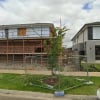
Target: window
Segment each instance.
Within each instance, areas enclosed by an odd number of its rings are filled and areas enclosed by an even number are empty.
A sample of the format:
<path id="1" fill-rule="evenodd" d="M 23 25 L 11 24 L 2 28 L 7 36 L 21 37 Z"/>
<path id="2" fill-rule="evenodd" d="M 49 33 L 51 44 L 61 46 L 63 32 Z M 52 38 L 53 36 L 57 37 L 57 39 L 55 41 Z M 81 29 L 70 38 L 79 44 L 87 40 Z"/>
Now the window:
<path id="1" fill-rule="evenodd" d="M 100 60 L 100 45 L 96 45 L 95 48 L 95 58 L 96 60 Z"/>
<path id="2" fill-rule="evenodd" d="M 100 27 L 93 27 L 93 39 L 100 39 Z"/>
<path id="3" fill-rule="evenodd" d="M 88 27 L 88 40 L 92 40 L 93 38 L 93 27 Z"/>
<path id="4" fill-rule="evenodd" d="M 80 56 L 81 55 L 85 55 L 85 51 L 79 51 Z"/>

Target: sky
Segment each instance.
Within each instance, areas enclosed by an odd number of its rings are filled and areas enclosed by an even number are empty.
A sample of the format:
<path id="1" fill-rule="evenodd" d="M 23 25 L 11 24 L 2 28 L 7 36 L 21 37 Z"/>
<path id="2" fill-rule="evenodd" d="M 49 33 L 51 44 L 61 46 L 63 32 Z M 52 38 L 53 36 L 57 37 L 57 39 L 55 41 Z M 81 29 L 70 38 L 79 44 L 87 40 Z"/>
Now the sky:
<path id="1" fill-rule="evenodd" d="M 71 40 L 73 36 L 77 33 L 84 24 L 93 22 L 100 21 L 100 0 L 0 0 L 0 25 L 13 24 L 18 24 L 35 23 L 52 23 L 57 27 L 61 26 L 60 25 L 60 18 L 61 20 L 61 25 L 62 27 L 65 26 L 69 29 L 70 29 L 69 32 L 68 30 L 64 39 L 63 44 L 66 47 L 71 47 L 72 45 Z"/>

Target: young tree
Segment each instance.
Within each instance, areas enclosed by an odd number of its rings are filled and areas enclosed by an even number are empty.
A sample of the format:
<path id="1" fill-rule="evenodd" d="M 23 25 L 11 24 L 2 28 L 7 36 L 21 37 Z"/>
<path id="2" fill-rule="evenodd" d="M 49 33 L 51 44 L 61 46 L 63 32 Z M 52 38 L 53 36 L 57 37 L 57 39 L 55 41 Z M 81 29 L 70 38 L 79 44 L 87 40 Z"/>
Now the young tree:
<path id="1" fill-rule="evenodd" d="M 48 61 L 49 67 L 50 67 L 52 71 L 52 75 L 54 75 L 54 68 L 56 68 L 60 65 L 58 65 L 59 61 L 59 57 L 61 56 L 62 50 L 62 41 L 66 33 L 66 31 L 67 31 L 69 30 L 65 27 L 61 28 L 55 28 L 53 35 L 52 39 L 51 37 L 50 40 L 50 49 L 46 51 L 48 51 Z"/>

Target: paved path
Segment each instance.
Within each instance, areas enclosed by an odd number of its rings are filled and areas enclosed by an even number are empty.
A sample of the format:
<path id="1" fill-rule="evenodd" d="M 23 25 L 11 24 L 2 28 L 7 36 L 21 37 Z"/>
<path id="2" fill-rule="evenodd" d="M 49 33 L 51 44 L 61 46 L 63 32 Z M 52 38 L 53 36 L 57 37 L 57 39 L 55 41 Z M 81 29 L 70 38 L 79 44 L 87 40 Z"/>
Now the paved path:
<path id="1" fill-rule="evenodd" d="M 40 71 L 30 70 L 24 71 L 26 70 L 6 70 L 0 69 L 0 73 L 10 73 L 23 74 L 27 73 L 28 74 L 38 74 L 47 75 L 51 75 L 51 71 Z M 74 76 L 86 76 L 88 74 L 85 72 L 62 72 L 60 73 L 67 76 L 71 76 L 69 75 Z M 89 72 L 89 76 L 96 76 L 100 77 L 100 72 Z"/>
<path id="2" fill-rule="evenodd" d="M 20 91 L 12 90 L 8 90 L 0 89 L 0 100 L 96 100 L 96 96 L 92 95 L 89 96 L 85 95 L 66 95 L 63 97 L 56 97 L 52 94 L 43 93 L 35 92 Z"/>
<path id="3" fill-rule="evenodd" d="M 40 100 L 38 99 L 34 98 L 36 99 L 30 98 L 19 97 L 7 95 L 1 95 L 0 93 L 0 100 Z"/>

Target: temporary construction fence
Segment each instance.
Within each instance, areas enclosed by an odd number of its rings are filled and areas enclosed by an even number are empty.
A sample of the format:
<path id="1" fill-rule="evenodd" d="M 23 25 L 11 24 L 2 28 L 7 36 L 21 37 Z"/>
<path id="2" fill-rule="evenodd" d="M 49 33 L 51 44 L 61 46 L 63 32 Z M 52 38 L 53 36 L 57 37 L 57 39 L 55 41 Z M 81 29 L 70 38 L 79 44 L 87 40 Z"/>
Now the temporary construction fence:
<path id="1" fill-rule="evenodd" d="M 39 79 L 33 81 L 35 82 L 31 81 L 34 83 L 30 83 L 34 85 L 32 86 L 36 86 L 52 90 L 53 91 L 55 91 L 55 95 L 60 95 L 64 95 L 64 91 L 67 91 L 74 88 L 78 88 L 78 87 L 86 85 L 93 84 L 93 83 L 90 79 L 88 69 L 88 64 L 86 58 L 86 56 L 73 56 L 65 58 L 60 56 L 60 57 L 57 58 L 59 59 L 51 58 L 53 59 L 49 58 L 45 58 L 43 59 L 44 61 L 44 65 L 43 63 L 41 67 L 41 63 L 38 63 L 38 61 L 33 61 L 32 64 L 33 65 L 33 69 L 30 69 L 33 70 L 34 70 L 34 65 L 36 69 L 37 67 L 38 72 L 41 72 L 37 74 L 39 74 L 43 71 L 42 75 L 43 74 L 47 76 L 44 77 L 43 75 L 43 78 L 41 80 Z M 28 75 L 30 74 L 30 70 L 27 65 L 24 66 L 25 70 L 25 74 Z M 42 81 L 46 83 L 44 85 L 40 85 Z M 43 70 L 44 68 L 45 70 L 45 71 Z M 27 57 L 26 59 L 28 59 Z M 59 93 L 60 90 L 60 94 Z M 39 58 L 38 59 L 39 61 Z M 34 71 L 33 72 L 34 74 Z M 36 82 L 37 81 L 39 82 Z"/>

